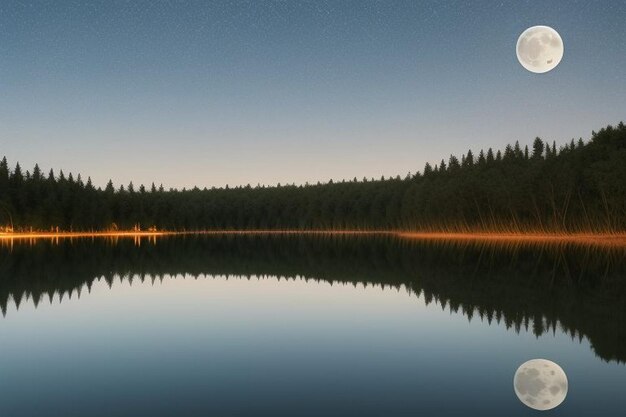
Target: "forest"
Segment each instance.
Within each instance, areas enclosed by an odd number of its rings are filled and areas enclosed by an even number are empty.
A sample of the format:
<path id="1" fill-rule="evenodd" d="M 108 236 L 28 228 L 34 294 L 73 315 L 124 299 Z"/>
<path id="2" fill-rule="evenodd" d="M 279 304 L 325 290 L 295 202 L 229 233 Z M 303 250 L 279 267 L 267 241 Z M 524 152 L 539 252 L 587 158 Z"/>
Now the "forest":
<path id="1" fill-rule="evenodd" d="M 110 180 L 104 188 L 94 186 L 89 178 L 51 170 L 46 174 L 37 166 L 25 171 L 18 163 L 12 168 L 4 157 L 0 163 L 0 231 L 75 231 L 142 230 L 192 231 L 209 230 L 409 230 L 463 232 L 477 231 L 522 232 L 595 232 L 610 233 L 626 231 L 626 127 L 623 122 L 594 132 L 588 140 L 581 139 L 559 146 L 537 138 L 528 146 L 508 145 L 503 150 L 469 151 L 459 157 L 453 155 L 437 164 L 426 164 L 421 172 L 388 178 L 333 181 L 321 184 L 223 187 L 219 188 L 165 189 L 161 186 L 114 185 Z"/>

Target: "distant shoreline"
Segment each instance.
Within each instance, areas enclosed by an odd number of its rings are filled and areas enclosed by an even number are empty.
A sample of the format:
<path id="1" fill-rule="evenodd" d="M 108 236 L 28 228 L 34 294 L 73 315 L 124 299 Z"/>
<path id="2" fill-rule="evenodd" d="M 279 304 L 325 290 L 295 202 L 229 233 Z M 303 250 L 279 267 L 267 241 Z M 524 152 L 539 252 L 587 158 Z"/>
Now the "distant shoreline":
<path id="1" fill-rule="evenodd" d="M 469 233 L 431 233 L 409 232 L 398 232 L 397 235 L 402 238 L 422 240 L 433 240 L 467 242 L 476 242 L 500 244 L 579 244 L 589 246 L 602 246 L 621 247 L 626 248 L 626 233 L 487 233 L 483 232 Z"/>
<path id="2" fill-rule="evenodd" d="M 455 232 L 424 232 L 381 230 L 362 231 L 356 230 L 211 230 L 207 231 L 112 231 L 90 232 L 26 232 L 0 233 L 0 240 L 72 239 L 99 238 L 152 238 L 172 236 L 199 235 L 337 235 L 387 235 L 412 240 L 460 242 L 481 242 L 499 244 L 580 244 L 594 246 L 626 247 L 626 232 L 613 233 L 523 233 Z"/>

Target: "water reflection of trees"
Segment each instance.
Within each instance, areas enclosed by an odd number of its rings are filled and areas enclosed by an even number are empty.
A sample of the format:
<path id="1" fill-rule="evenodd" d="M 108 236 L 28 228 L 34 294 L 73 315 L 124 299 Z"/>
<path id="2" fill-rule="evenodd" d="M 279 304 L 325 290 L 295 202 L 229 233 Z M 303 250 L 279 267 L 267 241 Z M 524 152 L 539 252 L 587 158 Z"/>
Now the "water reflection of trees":
<path id="1" fill-rule="evenodd" d="M 115 277 L 147 279 L 182 274 L 195 276 L 207 274 L 216 275 L 300 277 L 331 282 L 404 287 L 432 302 L 469 318 L 500 323 L 517 332 L 531 331 L 538 336 L 561 328 L 575 338 L 587 337 L 597 355 L 605 360 L 626 361 L 626 263 L 624 249 L 600 250 L 583 247 L 489 246 L 418 242 L 390 237 L 256 236 L 222 236 L 164 238 L 156 243 L 137 245 L 131 240 L 107 241 L 103 240 L 41 241 L 31 245 L 21 244 L 0 248 L 0 307 L 4 316 L 10 299 L 18 306 L 29 297 L 36 306 L 43 298 L 70 297 L 90 288 L 94 280 L 104 278 L 111 286 Z"/>

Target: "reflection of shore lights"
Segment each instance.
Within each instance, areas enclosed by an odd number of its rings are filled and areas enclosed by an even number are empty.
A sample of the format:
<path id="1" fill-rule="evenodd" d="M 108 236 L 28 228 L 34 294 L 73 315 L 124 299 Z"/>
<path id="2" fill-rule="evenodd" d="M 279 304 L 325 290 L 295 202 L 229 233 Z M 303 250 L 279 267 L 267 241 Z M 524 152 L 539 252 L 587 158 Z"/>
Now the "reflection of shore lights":
<path id="1" fill-rule="evenodd" d="M 532 359 L 522 364 L 517 370 L 514 377 L 514 390 L 520 401 L 527 406 L 536 410 L 548 410 L 556 407 L 564 401 L 568 391 L 568 382 L 566 374 L 559 365 L 551 361 L 544 359 Z"/>

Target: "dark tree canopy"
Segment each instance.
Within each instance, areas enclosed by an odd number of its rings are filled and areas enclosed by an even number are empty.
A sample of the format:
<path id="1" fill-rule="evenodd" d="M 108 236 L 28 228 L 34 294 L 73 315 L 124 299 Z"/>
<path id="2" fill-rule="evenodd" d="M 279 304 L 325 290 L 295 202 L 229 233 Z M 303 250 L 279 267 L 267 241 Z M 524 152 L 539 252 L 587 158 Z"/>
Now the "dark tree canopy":
<path id="1" fill-rule="evenodd" d="M 588 142 L 572 142 L 557 150 L 556 144 L 534 139 L 531 152 L 517 144 L 506 146 L 504 151 L 480 150 L 476 159 L 471 150 L 460 158 L 453 156 L 434 165 L 426 164 L 423 173 L 370 180 L 332 181 L 325 184 L 305 185 L 249 186 L 165 191 L 163 187 L 130 184 L 115 186 L 110 180 L 104 189 L 94 188 L 89 178 L 51 171 L 45 177 L 38 166 L 26 173 L 18 163 L 11 169 L 5 158 L 0 161 L 0 225 L 18 230 L 66 230 L 81 231 L 156 227 L 161 230 L 256 229 L 407 229 L 456 231 L 473 230 L 528 231 L 626 231 L 626 127 L 621 123 L 615 127 L 609 126 L 593 134 Z"/>

